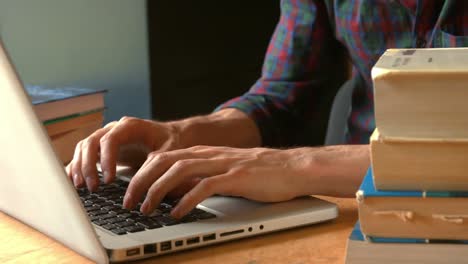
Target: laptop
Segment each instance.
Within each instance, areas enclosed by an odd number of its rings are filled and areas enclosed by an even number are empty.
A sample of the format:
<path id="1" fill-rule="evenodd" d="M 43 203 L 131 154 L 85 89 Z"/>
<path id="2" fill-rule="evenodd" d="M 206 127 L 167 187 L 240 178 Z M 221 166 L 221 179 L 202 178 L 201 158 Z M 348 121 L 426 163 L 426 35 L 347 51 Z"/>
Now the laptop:
<path id="1" fill-rule="evenodd" d="M 0 178 L 0 210 L 62 243 L 82 255 L 98 263 L 121 262 L 166 254 L 227 241 L 330 220 L 337 217 L 338 211 L 335 204 L 312 197 L 304 197 L 285 202 L 273 203 L 261 203 L 233 197 L 214 196 L 203 201 L 189 215 L 180 220 L 171 219 L 167 213 L 174 201 L 165 200 L 151 216 L 143 216 L 137 211 L 127 211 L 121 208 L 121 199 L 131 175 L 127 171 L 123 171 L 115 182 L 109 185 L 102 184 L 97 193 L 90 193 L 84 189 L 76 189 L 67 177 L 63 166 L 55 154 L 44 128 L 34 112 L 32 105 L 1 43 L 0 44 L 0 119 L 2 123 L 2 129 L 0 133 L 0 167 L 2 171 Z"/>

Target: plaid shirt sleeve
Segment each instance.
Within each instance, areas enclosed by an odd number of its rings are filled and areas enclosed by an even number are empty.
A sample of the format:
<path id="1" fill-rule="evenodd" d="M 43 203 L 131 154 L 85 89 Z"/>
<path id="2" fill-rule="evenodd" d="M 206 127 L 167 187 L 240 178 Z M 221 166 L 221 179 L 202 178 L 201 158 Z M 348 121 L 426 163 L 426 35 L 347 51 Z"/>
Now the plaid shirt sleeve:
<path id="1" fill-rule="evenodd" d="M 311 122 L 317 113 L 317 96 L 318 90 L 324 78 L 322 66 L 327 61 L 327 55 L 334 51 L 327 46 L 329 41 L 335 41 L 330 25 L 326 7 L 322 1 L 302 0 L 281 0 L 281 16 L 269 45 L 264 62 L 261 77 L 251 88 L 248 92 L 221 105 L 216 110 L 218 111 L 225 108 L 235 108 L 244 112 L 255 121 L 260 131 L 263 146 L 288 146 L 295 145 L 295 131 L 300 130 L 305 122 Z"/>

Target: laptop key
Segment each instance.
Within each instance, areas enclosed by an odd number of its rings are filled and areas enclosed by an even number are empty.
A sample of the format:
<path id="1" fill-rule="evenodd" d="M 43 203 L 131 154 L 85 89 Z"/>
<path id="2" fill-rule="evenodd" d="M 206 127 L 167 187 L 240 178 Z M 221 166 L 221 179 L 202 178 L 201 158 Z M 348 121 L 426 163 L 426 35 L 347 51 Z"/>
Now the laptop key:
<path id="1" fill-rule="evenodd" d="M 111 202 L 107 201 L 101 201 L 103 202 L 99 202 L 95 203 L 98 204 L 102 207 L 115 205 Z"/>
<path id="2" fill-rule="evenodd" d="M 151 220 L 148 217 L 144 216 L 132 216 L 126 219 L 128 220 L 130 219 L 136 222 L 144 221 L 149 220 Z"/>
<path id="3" fill-rule="evenodd" d="M 98 215 L 90 215 L 90 220 L 93 221 L 100 220 L 100 216 Z"/>
<path id="4" fill-rule="evenodd" d="M 149 220 L 142 220 L 137 222 L 137 224 L 142 226 L 147 229 L 153 229 L 162 227 L 163 226 L 158 223 L 154 221 L 147 219 Z"/>
<path id="5" fill-rule="evenodd" d="M 126 221 L 125 219 L 117 217 L 113 218 L 112 218 L 105 220 L 109 223 L 112 223 L 113 224 Z"/>
<path id="6" fill-rule="evenodd" d="M 121 208 L 119 209 L 115 208 L 117 209 L 114 209 L 111 211 L 115 212 L 115 213 L 120 215 L 121 214 L 129 213 L 130 211 L 126 209 Z"/>
<path id="7" fill-rule="evenodd" d="M 166 226 L 170 226 L 175 225 L 180 223 L 180 221 L 171 217 L 163 216 L 157 216 L 155 217 L 151 217 L 151 220 L 155 221 L 162 225 Z"/>
<path id="8" fill-rule="evenodd" d="M 124 213 L 122 214 L 118 214 L 118 217 L 125 218 L 125 219 L 130 217 L 133 216 L 129 213 Z"/>
<path id="9" fill-rule="evenodd" d="M 121 228 L 132 226 L 136 225 L 133 223 L 129 223 L 131 222 L 123 221 L 125 222 L 121 222 L 115 223 L 115 225 Z"/>
<path id="10" fill-rule="evenodd" d="M 194 215 L 187 215 L 185 216 L 181 219 L 179 220 L 183 223 L 187 223 L 194 222 L 198 220 L 196 216 Z"/>
<path id="11" fill-rule="evenodd" d="M 113 194 L 107 197 L 107 198 L 112 201 L 115 202 L 115 200 L 119 199 L 121 196 L 120 194 Z"/>
<path id="12" fill-rule="evenodd" d="M 107 211 L 105 211 L 98 209 L 100 210 L 90 211 L 89 210 L 88 215 L 93 216 L 97 216 L 107 214 Z"/>
<path id="13" fill-rule="evenodd" d="M 109 230 L 115 234 L 119 235 L 123 235 L 127 233 L 128 232 L 121 228 L 117 228 Z"/>
<path id="14" fill-rule="evenodd" d="M 136 225 L 132 226 L 129 226 L 124 228 L 125 231 L 132 233 L 137 232 L 144 231 L 145 229 L 144 227 Z"/>
<path id="15" fill-rule="evenodd" d="M 96 211 L 101 209 L 99 207 L 91 206 L 89 207 L 85 207 L 85 210 L 89 213 L 93 211 Z"/>
<path id="16" fill-rule="evenodd" d="M 109 224 L 111 223 L 107 224 L 106 224 L 102 226 L 104 228 L 108 230 L 111 230 L 116 228 L 119 227 L 114 224 Z"/>
<path id="17" fill-rule="evenodd" d="M 195 216 L 200 220 L 204 220 L 207 219 L 216 218 L 216 215 L 213 214 L 208 212 L 202 212 L 204 213 L 199 213 Z"/>
<path id="18" fill-rule="evenodd" d="M 101 208 L 109 211 L 111 211 L 118 210 L 122 208 L 120 206 L 112 205 L 110 206 L 106 206 Z"/>
<path id="19" fill-rule="evenodd" d="M 106 220 L 96 219 L 98 220 L 91 221 L 95 224 L 101 226 L 109 223 L 108 221 L 110 220 Z"/>
<path id="20" fill-rule="evenodd" d="M 103 220 L 113 218 L 117 216 L 111 214 L 107 214 L 106 215 L 102 215 L 98 216 L 101 217 L 99 218 Z"/>

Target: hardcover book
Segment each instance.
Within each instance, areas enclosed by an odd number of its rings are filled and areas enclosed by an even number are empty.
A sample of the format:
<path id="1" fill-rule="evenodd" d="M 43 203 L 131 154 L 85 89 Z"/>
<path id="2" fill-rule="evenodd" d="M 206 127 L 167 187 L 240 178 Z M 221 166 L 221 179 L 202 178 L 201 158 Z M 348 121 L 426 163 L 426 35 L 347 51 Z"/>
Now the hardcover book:
<path id="1" fill-rule="evenodd" d="M 372 70 L 372 76 L 374 87 L 375 115 L 376 125 L 383 135 L 394 138 L 438 138 L 442 139 L 463 138 L 468 138 L 468 105 L 466 101 L 468 97 L 468 48 L 439 48 L 435 49 L 389 49 L 381 56 Z"/>
<path id="2" fill-rule="evenodd" d="M 455 140 L 449 139 L 418 139 L 404 140 L 400 138 L 394 138 L 386 137 L 380 133 L 379 129 L 376 128 L 370 139 L 372 167 L 375 186 L 378 190 L 415 190 L 438 191 L 450 190 L 463 191 L 468 191 L 468 163 L 466 157 L 468 150 L 468 138 Z"/>
<path id="3" fill-rule="evenodd" d="M 102 121 L 95 121 L 86 124 L 79 128 L 56 135 L 50 136 L 52 146 L 57 156 L 59 157 L 63 164 L 67 164 L 72 160 L 76 144 L 83 139 L 87 137 L 102 126 Z"/>
<path id="4" fill-rule="evenodd" d="M 360 222 L 362 231 L 366 236 L 373 237 L 402 238 L 443 239 L 468 240 L 468 196 L 468 192 L 444 191 L 380 191 L 375 188 L 372 172 L 370 167 L 356 195 Z"/>
<path id="5" fill-rule="evenodd" d="M 50 137 L 65 133 L 74 130 L 87 126 L 92 123 L 98 123 L 102 125 L 104 118 L 103 110 L 98 110 L 94 111 L 81 113 L 61 118 L 50 120 L 43 123 L 46 129 L 48 134 Z"/>
<path id="6" fill-rule="evenodd" d="M 468 258 L 468 241 L 433 241 L 422 239 L 405 239 L 397 238 L 393 239 L 383 238 L 375 238 L 374 241 L 365 238 L 361 231 L 359 222 L 358 221 L 348 239 L 347 244 L 345 264 L 373 264 L 377 263 L 382 264 L 395 264 L 393 263 L 406 264 L 422 263 L 429 264 L 452 263 L 466 263 Z"/>
<path id="7" fill-rule="evenodd" d="M 26 89 L 34 106 L 34 109 L 40 120 L 46 121 L 86 112 L 104 108 L 104 94 L 105 90 L 99 90 L 77 87 L 62 87 L 56 88 L 39 86 L 27 85 Z"/>

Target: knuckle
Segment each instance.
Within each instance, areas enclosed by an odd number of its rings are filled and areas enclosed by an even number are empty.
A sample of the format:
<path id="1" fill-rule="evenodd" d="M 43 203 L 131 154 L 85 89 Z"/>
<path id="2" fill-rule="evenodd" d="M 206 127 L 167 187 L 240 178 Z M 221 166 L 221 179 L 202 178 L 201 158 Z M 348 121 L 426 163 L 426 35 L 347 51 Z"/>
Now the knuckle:
<path id="1" fill-rule="evenodd" d="M 157 152 L 151 152 L 147 155 L 147 159 L 148 159 L 152 160 L 155 159 L 158 154 Z"/>
<path id="2" fill-rule="evenodd" d="M 139 122 L 140 120 L 140 119 L 133 117 L 126 116 L 122 117 L 119 121 L 119 123 L 120 123 L 124 125 L 131 125 Z"/>
<path id="3" fill-rule="evenodd" d="M 108 133 L 106 134 L 101 137 L 99 141 L 100 143 L 100 145 L 107 144 L 111 143 L 113 139 L 113 135 L 110 133 Z"/>
<path id="4" fill-rule="evenodd" d="M 120 122 L 124 122 L 129 120 L 133 118 L 132 117 L 126 116 L 122 116 L 119 121 Z"/>
<path id="5" fill-rule="evenodd" d="M 191 151 L 199 151 L 203 150 L 207 148 L 207 146 L 201 145 L 196 145 L 198 146 L 193 146 L 189 148 Z"/>
<path id="6" fill-rule="evenodd" d="M 87 138 L 82 141 L 81 141 L 80 145 L 82 149 L 91 149 L 96 145 L 95 140 L 95 138 L 91 136 Z"/>
<path id="7" fill-rule="evenodd" d="M 158 153 L 154 154 L 153 159 L 154 160 L 159 163 L 164 163 L 169 161 L 170 159 L 169 155 L 168 154 L 168 153 L 163 152 L 165 153 Z"/>
<path id="8" fill-rule="evenodd" d="M 94 172 L 96 168 L 94 168 L 94 171 L 92 165 L 88 164 L 87 165 L 84 161 L 81 165 L 81 170 L 84 176 L 87 177 L 93 177 L 95 173 Z"/>
<path id="9" fill-rule="evenodd" d="M 160 185 L 158 183 L 154 183 L 148 190 L 146 195 L 146 199 L 153 201 L 157 198 L 157 195 L 161 193 L 160 189 Z"/>
<path id="10" fill-rule="evenodd" d="M 214 193 L 215 189 L 217 185 L 217 180 L 214 178 L 205 178 L 198 184 L 200 184 L 200 188 L 203 193 Z"/>
<path id="11" fill-rule="evenodd" d="M 179 171 L 181 171 L 185 169 L 190 166 L 190 165 L 194 163 L 190 160 L 180 160 L 176 161 L 172 167 L 176 170 Z"/>
<path id="12" fill-rule="evenodd" d="M 119 122 L 115 121 L 113 121 L 108 123 L 103 127 L 106 128 L 107 128 L 115 125 Z"/>
<path id="13" fill-rule="evenodd" d="M 78 153 L 81 152 L 83 141 L 84 140 L 82 140 L 78 142 L 75 147 L 74 151 L 75 155 L 74 153 L 75 156 L 77 152 Z"/>

